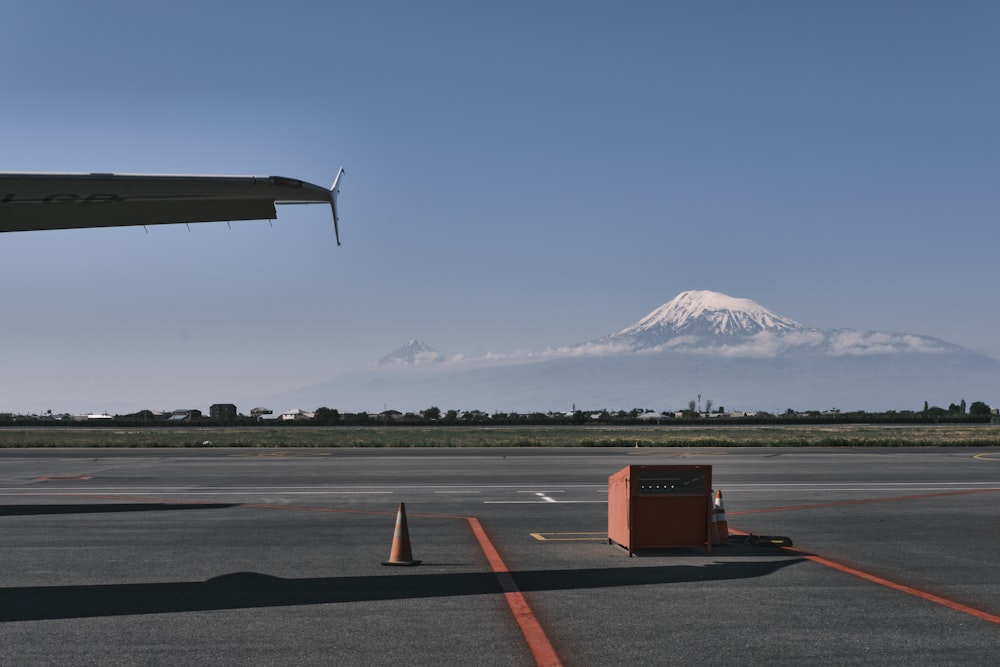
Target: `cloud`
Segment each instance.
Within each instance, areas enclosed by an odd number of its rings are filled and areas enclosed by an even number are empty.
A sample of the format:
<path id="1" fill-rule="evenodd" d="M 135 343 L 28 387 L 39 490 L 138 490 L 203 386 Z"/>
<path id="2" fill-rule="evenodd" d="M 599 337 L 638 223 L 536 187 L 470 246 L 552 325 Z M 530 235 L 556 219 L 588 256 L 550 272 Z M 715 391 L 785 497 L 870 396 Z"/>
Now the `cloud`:
<path id="1" fill-rule="evenodd" d="M 397 357 L 385 358 L 379 361 L 378 365 L 384 367 L 399 367 L 422 366 L 440 363 L 444 361 L 443 355 L 435 351 L 420 351 L 414 353 L 408 357 Z"/>
<path id="2" fill-rule="evenodd" d="M 544 358 L 575 358 L 608 356 L 631 353 L 636 351 L 632 346 L 620 343 L 593 341 L 577 345 L 554 348 L 548 348 L 541 353 Z"/>
<path id="3" fill-rule="evenodd" d="M 832 332 L 829 343 L 827 353 L 831 356 L 851 356 L 894 353 L 940 353 L 946 351 L 944 346 L 935 339 L 907 334 L 897 334 L 882 332 L 863 332 L 848 330 Z"/>
<path id="4" fill-rule="evenodd" d="M 814 330 L 783 332 L 760 332 L 739 342 L 705 346 L 680 350 L 688 353 L 709 356 L 719 356 L 729 358 L 773 358 L 796 348 L 817 346 L 822 344 L 825 337 L 822 332 Z"/>
<path id="5" fill-rule="evenodd" d="M 507 353 L 487 352 L 478 356 L 470 356 L 459 353 L 446 358 L 440 365 L 451 366 L 462 366 L 511 365 L 558 359 L 596 357 L 649 352 L 649 350 L 636 350 L 631 346 L 619 343 L 597 342 L 590 342 L 577 345 L 553 347 L 537 350 L 519 350 Z"/>
<path id="6" fill-rule="evenodd" d="M 678 336 L 663 344 L 664 345 L 656 346 L 661 349 L 669 349 L 691 345 L 700 340 L 699 336 L 686 335 L 684 336 Z"/>
<path id="7" fill-rule="evenodd" d="M 489 352 L 473 357 L 459 354 L 449 357 L 439 365 L 451 367 L 466 366 L 513 365 L 550 360 L 590 358 L 626 355 L 648 355 L 669 351 L 680 354 L 726 358 L 747 358 L 770 359 L 804 348 L 810 348 L 830 356 L 851 356 L 895 353 L 939 353 L 947 350 L 941 341 L 921 336 L 880 332 L 862 332 L 850 330 L 826 331 L 814 329 L 792 331 L 764 331 L 750 336 L 717 343 L 710 337 L 688 335 L 673 338 L 657 346 L 641 348 L 619 342 L 601 340 L 568 346 L 552 347 L 541 350 L 520 350 L 508 353 Z"/>

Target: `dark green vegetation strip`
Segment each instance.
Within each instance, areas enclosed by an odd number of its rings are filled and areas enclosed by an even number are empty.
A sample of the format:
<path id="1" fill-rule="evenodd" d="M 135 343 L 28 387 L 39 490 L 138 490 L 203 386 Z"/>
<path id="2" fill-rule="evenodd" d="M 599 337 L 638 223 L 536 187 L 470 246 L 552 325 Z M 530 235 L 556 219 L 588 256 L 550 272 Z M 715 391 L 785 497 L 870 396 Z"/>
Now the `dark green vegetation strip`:
<path id="1" fill-rule="evenodd" d="M 1000 446 L 1000 427 L 987 425 L 899 426 L 842 425 L 825 427 L 811 426 L 760 427 L 752 426 L 720 427 L 594 427 L 557 426 L 551 427 L 358 427 L 190 428 L 81 429 L 77 428 L 5 428 L 0 431 L 0 448 L 46 447 L 186 448 L 233 447 L 249 448 L 316 447 L 344 448 L 355 447 L 643 447 L 831 447 Z"/>

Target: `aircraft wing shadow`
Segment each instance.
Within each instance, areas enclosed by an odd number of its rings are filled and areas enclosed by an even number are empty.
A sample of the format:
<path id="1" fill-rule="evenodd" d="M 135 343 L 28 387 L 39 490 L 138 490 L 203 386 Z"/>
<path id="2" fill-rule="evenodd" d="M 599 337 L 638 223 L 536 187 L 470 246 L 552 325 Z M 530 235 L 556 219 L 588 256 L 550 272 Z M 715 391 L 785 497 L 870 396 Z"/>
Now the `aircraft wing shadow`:
<path id="1" fill-rule="evenodd" d="M 232 503 L 192 503 L 188 504 L 170 503 L 92 503 L 90 504 L 38 504 L 6 505 L 0 506 L 0 516 L 25 516 L 93 513 L 106 513 L 152 511 L 199 510 L 200 509 L 224 509 L 239 506 Z"/>
<path id="2" fill-rule="evenodd" d="M 0 622 L 6 622 L 270 607 L 475 595 L 492 595 L 504 593 L 496 577 L 492 572 L 407 574 L 289 579 L 251 572 L 229 574 L 199 582 L 112 584 L 0 588 Z M 739 579 L 764 576 L 805 559 L 792 557 L 768 561 L 716 562 L 703 566 L 676 565 L 525 571 L 512 573 L 522 592 L 677 584 L 686 582 Z"/>

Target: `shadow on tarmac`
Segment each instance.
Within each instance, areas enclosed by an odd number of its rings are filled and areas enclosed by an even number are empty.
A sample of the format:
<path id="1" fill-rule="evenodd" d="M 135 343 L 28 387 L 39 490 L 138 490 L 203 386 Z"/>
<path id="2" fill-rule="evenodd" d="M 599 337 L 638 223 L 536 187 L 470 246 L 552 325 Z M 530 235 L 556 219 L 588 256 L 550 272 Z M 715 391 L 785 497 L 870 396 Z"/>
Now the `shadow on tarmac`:
<path id="1" fill-rule="evenodd" d="M 44 620 L 284 606 L 343 603 L 504 593 L 493 572 L 442 574 L 410 574 L 293 579 L 286 579 L 258 573 L 243 572 L 220 576 L 204 582 L 193 582 L 0 588 L 0 622 Z M 525 571 L 512 573 L 521 591 L 526 592 L 659 585 L 698 581 L 717 581 L 765 576 L 804 559 L 788 558 L 759 562 L 712 562 L 703 566 L 677 565 Z"/>
<path id="2" fill-rule="evenodd" d="M 193 503 L 189 504 L 167 503 L 95 503 L 93 504 L 36 504 L 0 506 L 0 516 L 56 515 L 63 514 L 159 511 L 213 509 L 224 509 L 238 506 L 238 504 L 208 503 Z"/>

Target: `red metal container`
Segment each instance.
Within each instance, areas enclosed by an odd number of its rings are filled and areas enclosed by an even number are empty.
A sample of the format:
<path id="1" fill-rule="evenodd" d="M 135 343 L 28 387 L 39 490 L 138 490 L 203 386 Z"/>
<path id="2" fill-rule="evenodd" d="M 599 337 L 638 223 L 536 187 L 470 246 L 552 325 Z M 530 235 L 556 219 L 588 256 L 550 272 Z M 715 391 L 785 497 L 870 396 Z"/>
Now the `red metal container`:
<path id="1" fill-rule="evenodd" d="M 611 475 L 608 481 L 608 541 L 626 548 L 631 556 L 636 548 L 704 547 L 711 554 L 711 519 L 714 506 L 712 496 L 712 467 L 693 465 L 672 466 L 664 465 L 630 465 Z"/>

